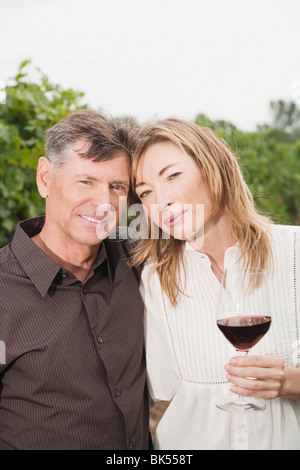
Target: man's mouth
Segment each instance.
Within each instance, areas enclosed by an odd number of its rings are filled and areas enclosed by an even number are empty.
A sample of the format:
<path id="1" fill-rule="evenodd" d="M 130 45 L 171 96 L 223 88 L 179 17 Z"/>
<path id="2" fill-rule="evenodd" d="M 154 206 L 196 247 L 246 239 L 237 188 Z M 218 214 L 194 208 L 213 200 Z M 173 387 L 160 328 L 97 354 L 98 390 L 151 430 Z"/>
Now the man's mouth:
<path id="1" fill-rule="evenodd" d="M 84 215 L 80 215 L 81 219 L 82 217 L 83 219 L 93 223 L 97 224 L 105 220 L 104 219 L 107 221 L 108 220 L 103 217 L 99 218 L 97 218 L 90 216 Z"/>

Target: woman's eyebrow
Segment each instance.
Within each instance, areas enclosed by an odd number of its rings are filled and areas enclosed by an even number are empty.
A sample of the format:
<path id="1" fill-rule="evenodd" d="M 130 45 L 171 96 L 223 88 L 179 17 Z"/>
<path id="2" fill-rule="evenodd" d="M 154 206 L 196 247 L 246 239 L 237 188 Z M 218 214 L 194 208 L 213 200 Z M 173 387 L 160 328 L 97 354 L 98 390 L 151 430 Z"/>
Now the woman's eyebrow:
<path id="1" fill-rule="evenodd" d="M 170 168 L 176 165 L 176 163 L 171 163 L 173 164 L 168 165 L 162 169 L 160 171 L 158 174 L 158 176 L 162 176 L 164 172 L 168 170 Z"/>
<path id="2" fill-rule="evenodd" d="M 166 170 L 167 171 L 170 168 L 176 165 L 178 163 L 173 163 L 169 165 L 168 165 L 160 170 L 158 174 L 158 176 L 162 176 Z M 147 184 L 143 182 L 140 182 L 136 184 L 135 188 L 139 187 L 140 186 Z"/>

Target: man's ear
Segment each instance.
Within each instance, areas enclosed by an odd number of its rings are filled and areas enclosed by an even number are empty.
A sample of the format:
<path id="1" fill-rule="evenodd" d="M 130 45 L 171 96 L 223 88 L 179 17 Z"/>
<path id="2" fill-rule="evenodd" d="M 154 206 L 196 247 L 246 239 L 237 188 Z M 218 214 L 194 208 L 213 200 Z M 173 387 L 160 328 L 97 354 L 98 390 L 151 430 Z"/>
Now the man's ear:
<path id="1" fill-rule="evenodd" d="M 42 198 L 47 198 L 49 188 L 48 188 L 50 165 L 51 166 L 49 159 L 45 157 L 40 157 L 38 164 L 36 175 L 36 179 L 38 190 Z"/>

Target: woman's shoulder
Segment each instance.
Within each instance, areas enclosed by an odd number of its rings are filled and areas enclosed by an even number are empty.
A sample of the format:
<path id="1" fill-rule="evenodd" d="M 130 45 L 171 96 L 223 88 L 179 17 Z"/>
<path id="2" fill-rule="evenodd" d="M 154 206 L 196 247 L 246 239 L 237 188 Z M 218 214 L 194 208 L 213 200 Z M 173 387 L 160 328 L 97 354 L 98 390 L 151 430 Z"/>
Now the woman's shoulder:
<path id="1" fill-rule="evenodd" d="M 287 225 L 275 224 L 270 226 L 273 228 L 271 229 L 279 232 L 283 232 L 288 231 L 286 232 L 294 231 L 299 232 L 300 230 L 300 226 L 296 225 Z"/>
<path id="2" fill-rule="evenodd" d="M 273 237 L 280 237 L 282 238 L 290 236 L 294 234 L 300 235 L 300 226 L 292 225 L 283 225 L 275 224 L 270 226 L 270 233 L 271 233 Z"/>
<path id="3" fill-rule="evenodd" d="M 296 251 L 300 250 L 300 226 L 284 225 L 272 225 L 270 228 L 270 232 L 272 248 L 274 254 L 276 253 L 280 258 L 284 257 L 288 257 Z"/>
<path id="4" fill-rule="evenodd" d="M 155 268 L 157 262 L 154 258 L 150 257 L 143 263 L 142 267 L 142 271 L 141 275 L 143 279 L 150 276 L 158 279 L 158 274 L 156 269 Z"/>

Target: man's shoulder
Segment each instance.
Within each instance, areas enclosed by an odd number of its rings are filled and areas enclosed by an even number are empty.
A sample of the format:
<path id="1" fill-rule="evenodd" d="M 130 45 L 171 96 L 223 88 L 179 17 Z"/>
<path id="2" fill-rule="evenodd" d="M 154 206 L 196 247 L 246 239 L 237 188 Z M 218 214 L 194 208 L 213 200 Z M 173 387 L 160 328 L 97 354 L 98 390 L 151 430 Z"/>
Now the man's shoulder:
<path id="1" fill-rule="evenodd" d="M 19 276 L 23 277 L 25 274 L 23 270 L 13 252 L 10 245 L 6 245 L 0 249 L 0 286 L 1 292 L 0 296 L 2 297 L 3 295 L 10 296 L 10 288 L 8 287 L 14 288 L 16 280 Z"/>
<path id="2" fill-rule="evenodd" d="M 1 248 L 0 249 L 0 269 L 11 262 L 15 261 L 15 257 L 11 249 L 10 243 Z"/>

